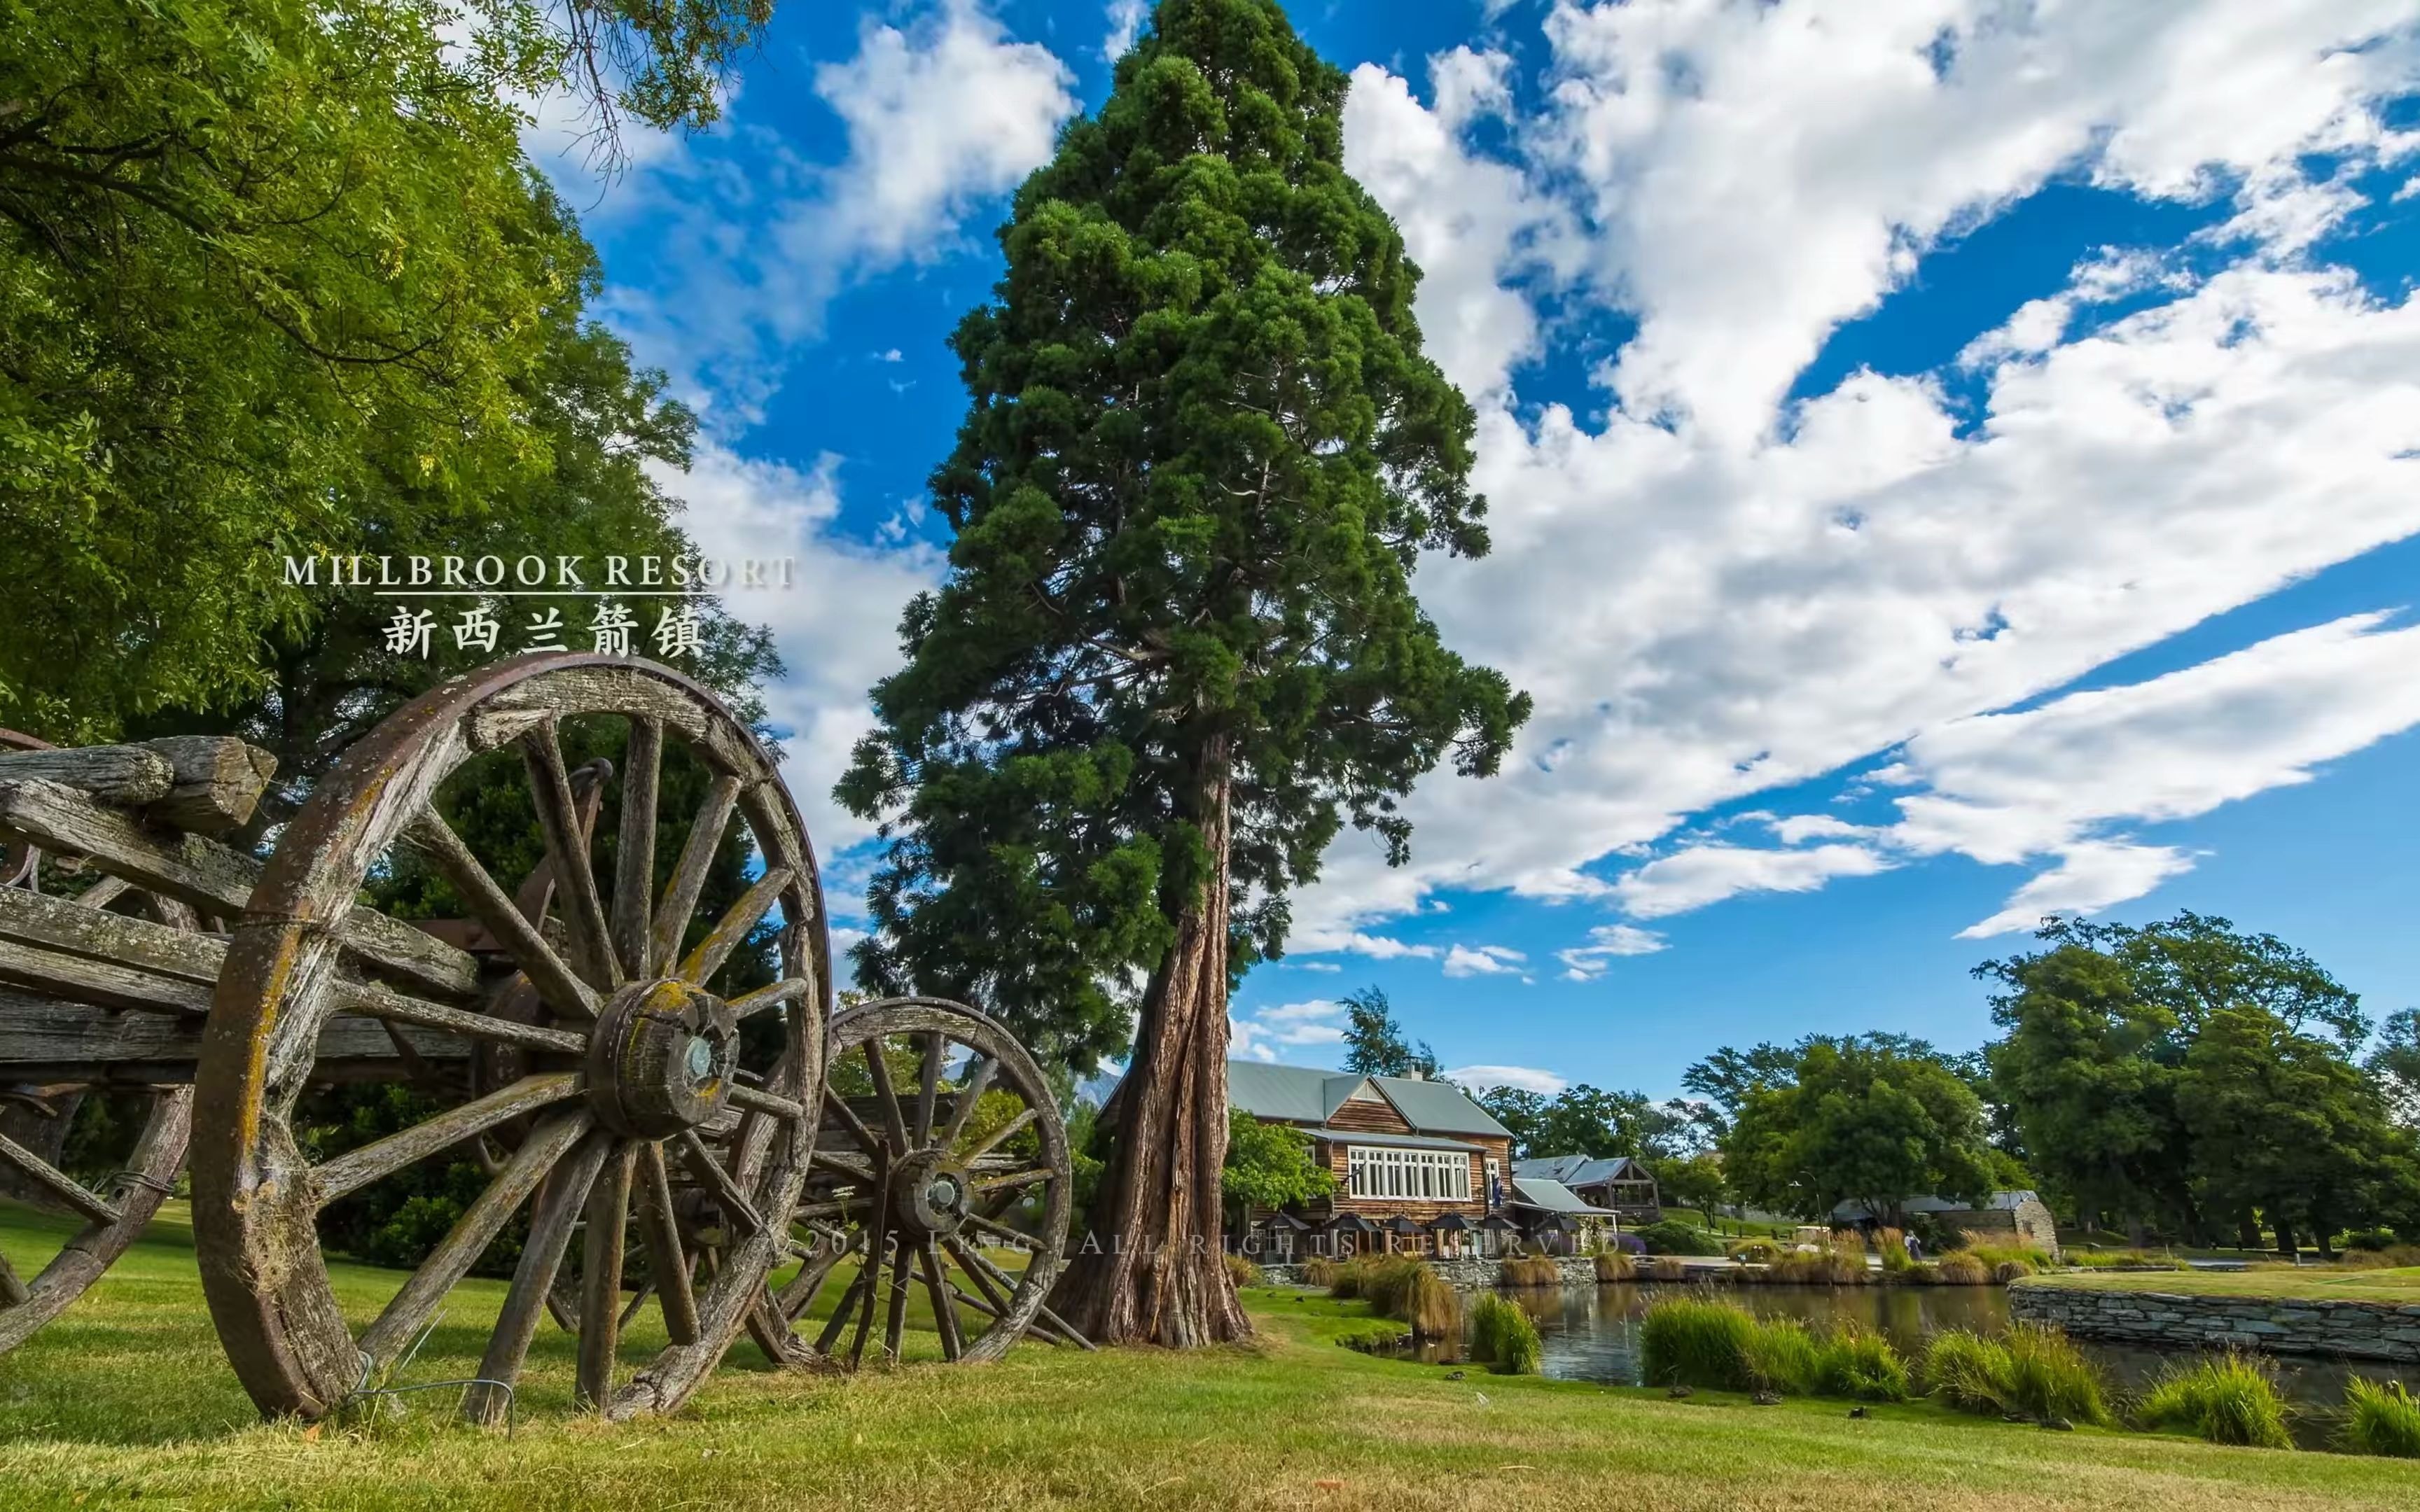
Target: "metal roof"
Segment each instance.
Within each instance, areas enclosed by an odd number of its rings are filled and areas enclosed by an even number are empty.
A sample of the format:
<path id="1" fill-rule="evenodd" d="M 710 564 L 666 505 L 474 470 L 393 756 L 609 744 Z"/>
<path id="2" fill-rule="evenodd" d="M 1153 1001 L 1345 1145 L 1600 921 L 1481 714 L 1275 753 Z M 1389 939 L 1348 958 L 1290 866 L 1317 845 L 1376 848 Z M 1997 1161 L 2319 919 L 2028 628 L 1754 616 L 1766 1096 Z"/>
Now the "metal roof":
<path id="1" fill-rule="evenodd" d="M 1552 1212 L 1619 1217 L 1613 1211 L 1589 1204 L 1560 1182 L 1542 1178 L 1516 1176 L 1512 1182 L 1515 1195 L 1515 1205 Z"/>
<path id="2" fill-rule="evenodd" d="M 1481 1151 L 1483 1147 L 1448 1139 L 1418 1135 L 1408 1135 L 1326 1127 L 1320 1127 L 1303 1131 L 1315 1139 L 1342 1144 L 1470 1152 Z"/>
<path id="3" fill-rule="evenodd" d="M 1508 1130 L 1452 1084 L 1405 1077 L 1370 1077 L 1326 1070 L 1232 1059 L 1227 1063 L 1231 1106 L 1262 1119 L 1299 1123 L 1325 1123 L 1365 1083 L 1396 1109 L 1412 1128 L 1419 1133 L 1477 1134 L 1511 1138 Z"/>
<path id="4" fill-rule="evenodd" d="M 1652 1180 L 1650 1173 L 1630 1156 L 1590 1157 L 1580 1153 L 1555 1156 L 1524 1158 L 1512 1163 L 1515 1175 L 1557 1181 L 1574 1188 L 1619 1180 Z"/>

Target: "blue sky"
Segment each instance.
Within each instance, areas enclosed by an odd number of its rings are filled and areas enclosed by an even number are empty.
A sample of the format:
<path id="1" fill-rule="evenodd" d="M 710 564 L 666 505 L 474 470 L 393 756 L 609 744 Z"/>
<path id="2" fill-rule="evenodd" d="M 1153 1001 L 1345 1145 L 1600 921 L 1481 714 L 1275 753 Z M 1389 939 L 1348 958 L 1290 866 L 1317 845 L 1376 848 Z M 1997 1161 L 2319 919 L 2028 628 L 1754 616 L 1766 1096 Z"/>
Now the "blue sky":
<path id="1" fill-rule="evenodd" d="M 1294 9 L 1303 35 L 1353 76 L 1347 163 L 1399 222 L 1427 275 L 1419 306 L 1431 350 L 1481 414 L 1477 481 L 1493 501 L 1494 555 L 1423 567 L 1421 592 L 1451 641 L 1534 692 L 1540 710 L 1502 777 L 1424 784 L 1409 869 L 1348 837 L 1298 908 L 1295 954 L 1252 975 L 1233 1007 L 1239 1052 L 1313 1065 L 1334 1060 L 1337 994 L 1375 983 L 1450 1066 L 1541 1088 L 1578 1080 L 1670 1094 L 1683 1067 L 1719 1043 L 1884 1027 L 1966 1048 L 1990 1032 L 1976 962 L 2024 947 L 2024 923 L 2054 909 L 2137 921 L 2193 907 L 2308 948 L 2382 1012 L 2420 1001 L 2420 23 L 2410 1 L 2105 0 L 2087 8 L 1978 0 L 1338 0 Z M 1107 94 L 1109 49 L 1148 13 L 1125 1 L 925 0 L 862 6 L 789 1 L 712 132 L 633 140 L 627 172 L 599 183 L 549 109 L 530 133 L 605 257 L 605 314 L 702 411 L 706 444 L 678 490 L 710 549 L 798 556 L 814 589 L 735 605 L 774 627 L 792 672 L 772 702 L 845 922 L 860 903 L 866 830 L 827 801 L 875 680 L 892 667 L 898 605 L 941 569 L 923 477 L 947 448 L 964 402 L 946 336 L 998 272 L 992 228 L 1063 121 Z"/>

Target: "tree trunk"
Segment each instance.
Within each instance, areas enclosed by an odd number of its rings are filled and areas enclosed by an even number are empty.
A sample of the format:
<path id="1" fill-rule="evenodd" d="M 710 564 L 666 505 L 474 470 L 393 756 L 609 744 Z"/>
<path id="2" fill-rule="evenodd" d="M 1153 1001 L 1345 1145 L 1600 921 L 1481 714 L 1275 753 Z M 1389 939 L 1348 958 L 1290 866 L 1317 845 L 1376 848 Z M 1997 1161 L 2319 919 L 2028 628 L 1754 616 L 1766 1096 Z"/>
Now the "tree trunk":
<path id="1" fill-rule="evenodd" d="M 1220 1177 L 1228 1141 L 1227 999 L 1229 795 L 1222 753 L 1214 753 L 1196 820 L 1210 856 L 1209 872 L 1198 896 L 1178 915 L 1176 937 L 1146 987 L 1133 1056 L 1119 1094 L 1114 1140 L 1086 1231 L 1071 1240 L 1072 1259 L 1053 1290 L 1052 1309 L 1094 1343 L 1146 1343 L 1186 1349 L 1240 1339 L 1252 1333 L 1223 1259 Z"/>
<path id="2" fill-rule="evenodd" d="M 2277 1254 L 2289 1260 L 2298 1258 L 2298 1238 L 2295 1227 L 2291 1221 L 2283 1217 L 2273 1218 Z"/>
<path id="3" fill-rule="evenodd" d="M 2257 1222 L 2252 1216 L 2247 1215 L 2238 1220 L 2238 1248 L 2256 1252 L 2263 1246 Z"/>

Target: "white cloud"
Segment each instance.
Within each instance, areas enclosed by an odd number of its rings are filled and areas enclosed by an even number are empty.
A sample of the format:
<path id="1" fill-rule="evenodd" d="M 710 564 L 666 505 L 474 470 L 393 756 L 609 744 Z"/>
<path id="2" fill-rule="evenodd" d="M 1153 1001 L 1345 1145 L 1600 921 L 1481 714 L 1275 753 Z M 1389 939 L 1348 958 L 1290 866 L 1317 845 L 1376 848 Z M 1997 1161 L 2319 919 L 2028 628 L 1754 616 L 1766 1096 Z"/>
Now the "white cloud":
<path id="1" fill-rule="evenodd" d="M 1603 975 L 1612 958 L 1656 953 L 1668 948 L 1664 935 L 1626 923 L 1598 926 L 1590 930 L 1587 945 L 1556 951 L 1557 959 L 1565 965 L 1564 980 L 1575 981 L 1591 980 Z"/>
<path id="2" fill-rule="evenodd" d="M 867 690 L 898 665 L 896 628 L 907 598 L 938 581 L 944 563 L 932 547 L 877 549 L 845 539 L 832 530 L 840 508 L 836 458 L 825 456 L 808 471 L 739 456 L 721 445 L 701 446 L 688 474 L 657 469 L 658 481 L 688 504 L 682 524 L 705 556 L 721 560 L 794 558 L 793 588 L 729 592 L 723 601 L 737 618 L 769 628 L 787 669 L 784 679 L 765 690 L 769 717 L 785 731 L 783 773 L 820 856 L 829 867 L 835 855 L 872 832 L 831 801 L 830 791 L 857 739 L 874 725 Z M 826 875 L 826 892 L 835 912 L 854 912 L 858 894 Z"/>
<path id="3" fill-rule="evenodd" d="M 1810 891 L 1835 877 L 1867 875 L 1888 869 L 1892 862 L 1874 851 L 1858 845 L 1834 844 L 1797 850 L 1771 850 L 1723 844 L 1692 845 L 1618 878 L 1610 890 L 1624 911 L 1637 918 L 1658 918 L 1687 911 L 1742 893 L 1761 891 Z"/>
<path id="4" fill-rule="evenodd" d="M 1146 0 L 1109 0 L 1106 14 L 1110 27 L 1101 47 L 1104 60 L 1113 64 L 1133 47 L 1140 33 L 1149 9 Z"/>
<path id="5" fill-rule="evenodd" d="M 1502 947 L 1483 946 L 1475 949 L 1454 944 L 1448 951 L 1442 963 L 1443 973 L 1449 977 L 1519 974 L 1519 964 L 1527 959 L 1522 952 Z"/>
<path id="6" fill-rule="evenodd" d="M 1476 483 L 1492 501 L 1490 558 L 1424 563 L 1420 593 L 1452 645 L 1533 692 L 1538 709 L 1500 776 L 1482 784 L 1433 777 L 1413 795 L 1414 865 L 1390 872 L 1364 837 L 1342 840 L 1295 913 L 1307 948 L 1414 912 L 1437 889 L 1486 888 L 1674 909 L 1735 889 L 1877 871 L 1906 853 L 1803 818 L 1786 822 L 1798 861 L 1678 855 L 1606 882 L 1604 858 L 1641 854 L 1710 808 L 1820 776 L 2034 698 L 2320 569 L 2420 531 L 2420 301 L 2382 301 L 2308 254 L 2313 213 L 2263 212 L 2311 148 L 2378 163 L 2412 148 L 2376 125 L 2376 100 L 2420 79 L 2411 37 L 2355 47 L 2410 14 L 2403 3 L 2275 9 L 2242 0 L 2011 8 L 1944 0 L 1905 7 L 1639 0 L 1554 13 L 1558 94 L 1544 115 L 1513 122 L 1513 142 L 1556 144 L 1543 165 L 1489 160 L 1454 122 L 1374 69 L 1357 74 L 1346 153 L 1392 215 L 1448 253 L 1419 310 L 1481 407 Z M 1906 280 L 1916 250 L 1999 212 L 2056 173 L 2146 195 L 2242 194 L 2217 266 L 2135 248 L 2093 250 L 2066 284 L 1935 376 L 1855 375 L 1784 413 L 1778 401 L 1829 332 Z M 1641 322 L 1601 420 L 1522 406 L 1501 376 L 1542 338 L 1524 291 L 1543 277 L 1568 295 L 1616 301 Z M 1575 275 L 1525 244 L 1566 183 L 1583 186 L 1592 263 Z M 1925 48 L 1939 34 L 1955 43 L 1938 77 Z M 2112 321 L 2113 299 L 2153 301 Z"/>
<path id="7" fill-rule="evenodd" d="M 1516 1066 L 1473 1065 L 1444 1072 L 1443 1078 L 1458 1086 L 1479 1089 L 1506 1087 L 1550 1096 L 1560 1092 L 1568 1084 L 1564 1078 L 1547 1071 Z"/>
<path id="8" fill-rule="evenodd" d="M 2111 841 L 2077 841 L 2062 849 L 2060 865 L 2030 879 L 2011 895 L 2002 911 L 1961 932 L 1961 937 L 1975 938 L 2034 929 L 2045 916 L 2057 913 L 2089 913 L 2148 893 L 2167 878 L 2191 869 L 2192 861 L 2176 848 L 2139 845 Z"/>
<path id="9" fill-rule="evenodd" d="M 656 154 L 599 208 L 625 224 L 644 224 L 655 240 L 652 262 L 678 273 L 677 285 L 653 291 L 619 284 L 607 293 L 613 317 L 647 361 L 666 367 L 712 420 L 725 410 L 752 423 L 791 351 L 820 338 L 826 304 L 853 282 L 899 266 L 928 264 L 965 249 L 960 224 L 986 202 L 1005 193 L 1050 156 L 1059 126 L 1077 110 L 1072 73 L 1046 46 L 1016 40 L 979 0 L 941 0 L 901 26 L 866 18 L 853 57 L 816 66 L 812 87 L 844 124 L 847 150 L 837 163 L 812 163 L 740 119 L 727 130 L 753 138 L 746 163 L 692 146 Z"/>
<path id="10" fill-rule="evenodd" d="M 1289 1051 L 1306 1047 L 1342 1043 L 1345 1034 L 1339 1021 L 1344 1012 L 1344 1004 L 1330 1000 L 1311 1000 L 1262 1009 L 1247 1016 L 1231 1016 L 1230 1056 L 1276 1063 Z"/>

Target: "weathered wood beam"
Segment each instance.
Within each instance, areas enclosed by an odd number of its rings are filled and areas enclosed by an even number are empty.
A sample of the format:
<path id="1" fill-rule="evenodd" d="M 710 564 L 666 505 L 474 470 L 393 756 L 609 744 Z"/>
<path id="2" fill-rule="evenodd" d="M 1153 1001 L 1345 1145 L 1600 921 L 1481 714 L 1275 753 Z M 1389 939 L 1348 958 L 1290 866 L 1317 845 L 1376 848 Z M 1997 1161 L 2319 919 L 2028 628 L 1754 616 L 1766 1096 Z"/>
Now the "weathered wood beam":
<path id="1" fill-rule="evenodd" d="M 146 806 L 146 818 L 183 830 L 214 834 L 237 828 L 249 822 L 278 764 L 271 753 L 228 736 L 174 736 L 141 743 L 143 748 L 165 758 L 172 770 L 172 783 L 165 794 Z"/>
<path id="2" fill-rule="evenodd" d="M 207 986 L 215 984 L 225 958 L 225 942 L 138 918 L 88 907 L 82 902 L 18 889 L 0 889 L 0 940 L 81 956 Z"/>
<path id="3" fill-rule="evenodd" d="M 127 1080 L 126 1069 L 137 1066 L 177 1072 L 153 1078 L 163 1082 L 186 1079 L 199 1055 L 204 1013 L 112 1012 L 42 993 L 0 986 L 0 1059 L 12 1080 Z M 357 1061 L 394 1066 L 398 1054 L 380 1022 L 349 1014 L 332 1015 L 318 1041 L 316 1074 L 326 1074 Z M 403 1030 L 414 1051 L 426 1058 L 459 1061 L 475 1041 L 411 1025 Z"/>
<path id="4" fill-rule="evenodd" d="M 174 766 L 165 755 L 131 744 L 37 750 L 0 752 L 0 782 L 42 781 L 56 783 L 113 804 L 137 807 L 165 797 L 176 784 Z"/>
<path id="5" fill-rule="evenodd" d="M 0 782 L 0 832 L 52 850 L 86 855 L 108 872 L 213 915 L 235 917 L 244 912 L 262 869 L 256 860 L 203 836 L 147 829 L 133 819 L 55 781 L 27 779 Z M 373 909 L 357 904 L 344 921 L 339 936 L 346 949 L 362 960 L 424 988 L 457 996 L 475 996 L 481 988 L 478 962 L 471 955 Z"/>

